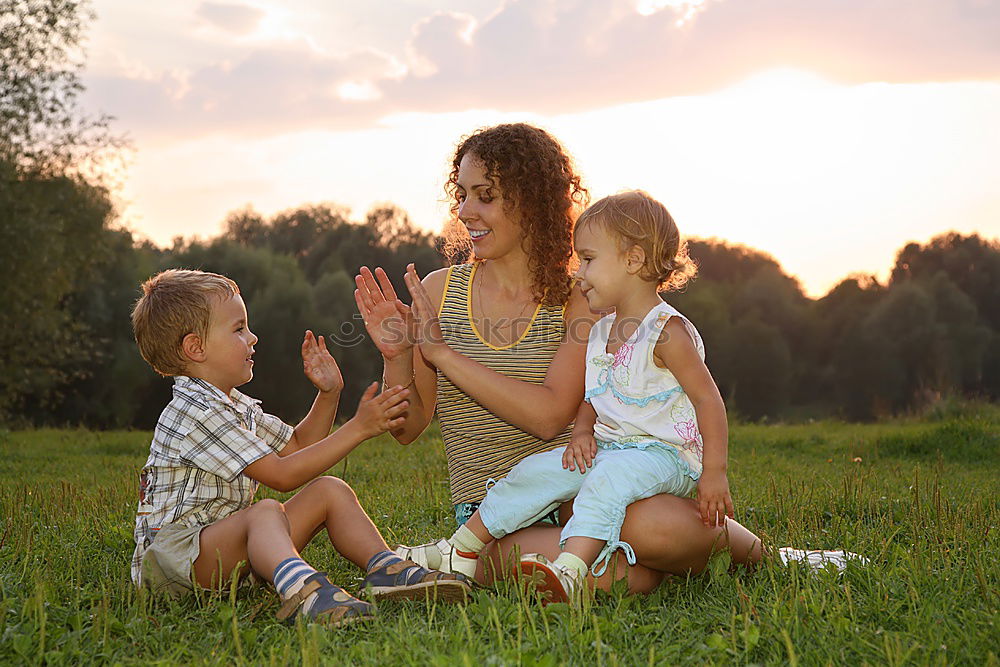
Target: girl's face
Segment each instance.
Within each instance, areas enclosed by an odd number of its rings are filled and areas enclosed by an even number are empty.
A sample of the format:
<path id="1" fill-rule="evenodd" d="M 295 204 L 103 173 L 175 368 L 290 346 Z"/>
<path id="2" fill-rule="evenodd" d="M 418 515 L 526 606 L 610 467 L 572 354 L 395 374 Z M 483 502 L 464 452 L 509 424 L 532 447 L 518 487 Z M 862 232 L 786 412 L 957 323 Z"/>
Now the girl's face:
<path id="1" fill-rule="evenodd" d="M 575 249 L 580 261 L 580 265 L 575 275 L 579 282 L 580 289 L 586 298 L 590 309 L 595 312 L 604 311 L 618 306 L 627 292 L 634 287 L 634 276 L 628 272 L 625 254 L 619 249 L 615 239 L 608 234 L 603 225 L 592 222 L 584 224 L 575 231 L 574 238 Z"/>
<path id="2" fill-rule="evenodd" d="M 511 251 L 521 252 L 522 231 L 519 224 L 505 208 L 503 194 L 495 182 L 487 178 L 485 169 L 478 157 L 471 153 L 466 153 L 460 162 L 457 186 L 457 193 L 459 201 L 458 217 L 465 225 L 471 237 L 476 257 L 480 259 L 495 259 L 508 255 Z"/>

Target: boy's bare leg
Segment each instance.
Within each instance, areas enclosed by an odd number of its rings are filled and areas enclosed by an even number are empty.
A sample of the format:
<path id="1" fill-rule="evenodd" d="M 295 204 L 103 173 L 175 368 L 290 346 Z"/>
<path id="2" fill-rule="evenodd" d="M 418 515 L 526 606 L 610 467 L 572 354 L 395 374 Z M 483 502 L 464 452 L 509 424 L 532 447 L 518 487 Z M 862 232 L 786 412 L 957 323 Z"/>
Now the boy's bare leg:
<path id="1" fill-rule="evenodd" d="M 288 558 L 300 556 L 290 536 L 289 524 L 281 504 L 273 499 L 264 499 L 204 528 L 200 534 L 200 554 L 194 565 L 195 578 L 200 587 L 209 588 L 225 585 L 234 569 L 241 565 L 240 576 L 244 576 L 251 568 L 260 577 L 273 582 L 273 573 L 278 564 Z"/>
<path id="2" fill-rule="evenodd" d="M 359 503 L 353 490 L 343 481 L 334 477 L 321 477 L 311 482 L 283 505 L 291 527 L 291 537 L 296 548 L 302 548 L 325 526 L 332 547 L 367 573 L 361 587 L 375 599 L 395 599 L 426 600 L 431 598 L 448 602 L 464 601 L 471 586 L 459 575 L 447 574 L 407 562 L 390 550 L 374 525 Z"/>
<path id="3" fill-rule="evenodd" d="M 343 556 L 364 570 L 372 556 L 389 548 L 358 501 L 356 495 L 349 485 L 338 478 L 326 476 L 315 479 L 284 503 L 284 511 L 290 525 L 291 541 L 295 549 L 302 550 L 320 530 L 325 527 L 331 544 Z"/>

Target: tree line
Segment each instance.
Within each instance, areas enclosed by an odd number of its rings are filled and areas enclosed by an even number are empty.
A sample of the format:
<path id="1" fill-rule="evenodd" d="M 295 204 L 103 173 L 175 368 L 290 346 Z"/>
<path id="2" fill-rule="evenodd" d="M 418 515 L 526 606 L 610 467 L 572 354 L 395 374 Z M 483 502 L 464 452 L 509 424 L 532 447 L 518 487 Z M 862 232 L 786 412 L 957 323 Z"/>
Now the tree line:
<path id="1" fill-rule="evenodd" d="M 297 353 L 305 328 L 325 335 L 346 379 L 342 408 L 348 414 L 365 386 L 380 377 L 381 357 L 366 336 L 353 300 L 354 276 L 361 265 L 385 267 L 401 295 L 407 295 L 401 279 L 407 263 L 413 261 L 422 275 L 445 264 L 433 235 L 416 229 L 404 211 L 391 205 L 377 206 L 359 221 L 334 205 L 302 206 L 266 219 L 249 209 L 231 213 L 217 239 L 177 239 L 169 249 L 136 240 L 129 231 L 112 227 L 114 210 L 107 192 L 66 177 L 26 177 L 0 162 L 0 255 L 6 276 L 0 284 L 0 409 L 7 424 L 149 428 L 170 396 L 170 381 L 156 376 L 137 354 L 128 319 L 142 279 L 168 267 L 198 268 L 230 275 L 241 286 L 256 335 L 255 378 L 245 389 L 289 421 L 303 416 L 313 391 L 302 375 Z M 848 276 L 820 299 L 810 299 L 776 261 L 760 251 L 716 241 L 692 240 L 689 245 L 700 274 L 685 291 L 664 296 L 696 323 L 706 342 L 708 363 L 732 412 L 750 420 L 832 416 L 864 420 L 915 410 L 944 396 L 959 395 L 996 400 L 1000 392 L 1000 243 L 949 232 L 923 245 L 911 243 L 900 250 L 889 278 L 883 285 L 872 276 Z"/>
<path id="2" fill-rule="evenodd" d="M 0 0 L 0 425 L 80 425 L 92 427 L 151 427 L 170 394 L 170 382 L 156 376 L 137 354 L 128 318 L 142 280 L 167 267 L 199 268 L 229 275 L 241 285 L 257 335 L 256 378 L 246 390 L 289 421 L 303 415 L 313 393 L 296 360 L 302 334 L 306 327 L 342 343 L 331 347 L 345 375 L 344 412 L 351 411 L 364 386 L 380 377 L 381 363 L 355 313 L 353 276 L 361 265 L 384 267 L 405 296 L 401 278 L 406 263 L 413 261 L 422 275 L 444 264 L 433 236 L 415 228 L 404 211 L 390 204 L 376 207 L 358 221 L 336 205 L 303 206 L 265 219 L 251 209 L 232 212 L 217 239 L 177 239 L 169 249 L 155 246 L 114 225 L 116 211 L 107 176 L 128 148 L 128 140 L 111 132 L 109 117 L 88 115 L 78 104 L 84 60 L 80 43 L 92 14 L 87 0 Z M 700 276 L 683 292 L 666 297 L 695 322 L 707 343 L 708 363 L 732 412 L 751 420 L 835 416 L 866 420 L 918 409 L 946 395 L 997 399 L 1000 390 L 1000 243 L 949 232 L 923 245 L 912 243 L 901 249 L 885 285 L 870 276 L 848 276 L 821 299 L 811 300 L 771 257 L 754 249 L 712 241 L 691 241 L 690 252 L 700 266 Z"/>

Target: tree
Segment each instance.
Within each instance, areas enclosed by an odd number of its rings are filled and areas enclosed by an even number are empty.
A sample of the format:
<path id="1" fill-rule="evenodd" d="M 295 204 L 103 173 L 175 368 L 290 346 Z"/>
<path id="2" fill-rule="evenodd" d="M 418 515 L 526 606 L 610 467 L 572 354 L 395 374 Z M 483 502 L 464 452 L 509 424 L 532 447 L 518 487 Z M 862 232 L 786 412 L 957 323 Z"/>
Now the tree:
<path id="1" fill-rule="evenodd" d="M 928 279 L 941 271 L 963 292 L 972 300 L 980 316 L 995 330 L 1000 330 L 1000 309 L 997 304 L 1000 293 L 1000 242 L 983 239 L 975 234 L 967 236 L 952 232 L 934 238 L 924 246 L 914 243 L 907 244 L 898 254 L 890 279 L 892 285 L 911 280 Z"/>
<path id="2" fill-rule="evenodd" d="M 107 168 L 110 161 L 119 157 L 127 142 L 109 131 L 110 117 L 106 115 L 89 116 L 80 109 L 77 99 L 84 89 L 78 77 L 84 62 L 84 54 L 80 44 L 85 26 L 92 17 L 87 1 L 79 0 L 0 0 L 0 158 L 14 165 L 18 172 L 51 176 L 74 174 L 87 175 L 92 181 L 100 172 L 99 167 Z"/>
<path id="3" fill-rule="evenodd" d="M 92 249 L 95 263 L 89 279 L 81 281 L 67 301 L 66 308 L 75 321 L 85 326 L 92 353 L 74 362 L 78 364 L 75 380 L 60 389 L 60 402 L 45 411 L 32 411 L 29 405 L 24 414 L 34 423 L 84 424 L 101 428 L 121 428 L 139 424 L 151 426 L 170 397 L 170 389 L 149 367 L 138 352 L 130 326 L 131 309 L 139 294 L 139 283 L 157 271 L 163 252 L 149 243 L 137 244 L 129 231 L 104 229 L 99 245 Z"/>
<path id="4" fill-rule="evenodd" d="M 269 229 L 263 217 L 249 206 L 243 209 L 231 212 L 224 221 L 224 227 L 223 238 L 227 238 L 245 247 L 252 247 L 265 245 L 268 241 Z"/>
<path id="5" fill-rule="evenodd" d="M 394 250 L 404 245 L 428 245 L 433 237 L 415 228 L 407 213 L 400 208 L 392 204 L 387 203 L 376 206 L 367 213 L 365 223 L 381 246 Z"/>
<path id="6" fill-rule="evenodd" d="M 1000 397 L 1000 309 L 997 305 L 1000 294 L 1000 242 L 981 238 L 975 234 L 965 236 L 953 232 L 935 237 L 924 246 L 911 242 L 898 253 L 891 279 L 893 285 L 915 280 L 928 279 L 939 273 L 945 274 L 951 282 L 971 300 L 982 323 L 992 330 L 982 359 L 981 380 L 975 389 L 966 385 L 967 391 L 981 392 L 993 399 Z"/>
<path id="7" fill-rule="evenodd" d="M 103 234 L 115 211 L 103 179 L 126 142 L 110 134 L 108 116 L 88 117 L 77 104 L 83 88 L 78 76 L 83 64 L 82 35 L 91 14 L 86 3 L 78 0 L 0 0 L 0 268 L 0 418 L 6 419 L 30 404 L 36 411 L 57 402 L 61 386 L 88 373 L 88 363 L 98 346 L 84 324 L 71 310 L 73 296 L 90 280 L 106 239 Z"/>
<path id="8" fill-rule="evenodd" d="M 94 350 L 87 330 L 68 308 L 72 295 L 91 278 L 102 241 L 102 234 L 113 210 L 106 191 L 67 177 L 26 177 L 19 175 L 13 163 L 0 161 L 0 266 L 4 274 L 0 277 L 0 380 L 0 419 L 8 418 L 28 403 L 41 407 L 52 403 L 60 386 L 82 372 L 80 362 L 89 359 Z"/>

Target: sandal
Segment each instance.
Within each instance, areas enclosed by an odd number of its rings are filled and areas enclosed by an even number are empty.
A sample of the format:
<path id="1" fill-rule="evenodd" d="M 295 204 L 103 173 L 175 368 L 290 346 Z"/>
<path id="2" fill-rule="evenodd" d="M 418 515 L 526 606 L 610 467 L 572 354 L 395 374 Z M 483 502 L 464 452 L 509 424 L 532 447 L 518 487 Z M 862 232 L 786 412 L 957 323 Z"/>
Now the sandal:
<path id="1" fill-rule="evenodd" d="M 464 602 L 471 590 L 470 582 L 464 575 L 457 573 L 447 573 L 425 568 L 412 561 L 400 559 L 372 570 L 367 574 L 362 582 L 362 593 L 376 599 L 406 599 L 413 600 L 436 599 L 445 602 Z"/>
<path id="2" fill-rule="evenodd" d="M 309 621 L 322 623 L 331 627 L 337 627 L 347 624 L 367 620 L 374 616 L 374 610 L 371 604 L 356 598 L 329 581 L 325 573 L 317 572 L 307 578 L 299 591 L 285 599 L 276 615 L 278 620 L 291 624 L 299 614 L 302 605 L 309 596 L 314 594 L 318 596 L 305 614 Z"/>

